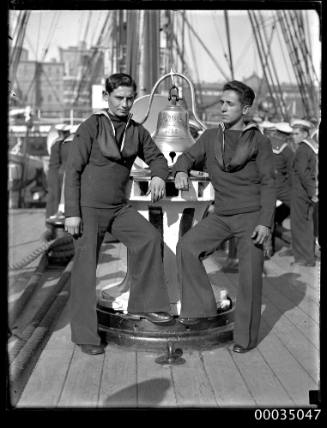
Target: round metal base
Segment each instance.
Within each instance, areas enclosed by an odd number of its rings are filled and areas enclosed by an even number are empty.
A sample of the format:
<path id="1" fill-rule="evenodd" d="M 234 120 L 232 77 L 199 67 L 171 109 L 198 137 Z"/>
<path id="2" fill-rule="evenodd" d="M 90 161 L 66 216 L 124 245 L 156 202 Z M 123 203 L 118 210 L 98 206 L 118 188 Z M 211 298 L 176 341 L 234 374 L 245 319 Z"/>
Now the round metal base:
<path id="1" fill-rule="evenodd" d="M 177 346 L 183 349 L 198 350 L 203 350 L 208 349 L 222 345 L 232 340 L 234 321 L 234 306 L 230 309 L 217 315 L 216 317 L 209 319 L 205 318 L 195 325 L 187 326 L 178 321 L 178 317 L 174 317 L 172 321 L 168 324 L 159 325 L 151 322 L 144 318 L 115 311 L 112 308 L 106 307 L 106 302 L 100 299 L 98 303 L 97 309 L 99 333 L 103 340 L 108 343 L 112 343 L 138 350 L 151 351 L 161 351 L 166 350 L 168 345 Z"/>

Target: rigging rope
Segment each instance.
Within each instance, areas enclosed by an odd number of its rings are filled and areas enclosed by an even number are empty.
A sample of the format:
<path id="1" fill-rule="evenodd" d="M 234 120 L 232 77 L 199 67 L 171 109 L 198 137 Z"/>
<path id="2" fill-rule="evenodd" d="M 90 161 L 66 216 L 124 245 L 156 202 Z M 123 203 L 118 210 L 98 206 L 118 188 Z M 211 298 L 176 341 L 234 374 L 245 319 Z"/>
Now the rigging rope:
<path id="1" fill-rule="evenodd" d="M 296 78 L 294 74 L 293 75 L 293 79 L 291 76 L 290 73 L 290 67 L 289 59 L 287 62 L 286 55 L 284 49 L 285 48 L 284 43 L 283 45 L 281 38 L 280 33 L 281 32 L 277 31 L 277 35 L 280 46 L 280 51 L 281 51 L 284 62 L 284 63 L 288 76 L 290 82 L 295 78 Z"/>
<path id="2" fill-rule="evenodd" d="M 268 36 L 266 32 L 266 28 L 264 26 L 264 20 L 261 12 L 258 12 L 259 16 L 261 20 L 261 24 L 266 45 L 267 45 L 266 61 L 270 72 L 271 80 L 273 86 L 278 97 L 278 101 L 281 111 L 282 118 L 287 120 L 288 118 L 287 107 L 284 100 L 283 95 L 282 89 L 280 84 L 277 71 L 274 63 L 273 56 L 272 52 L 270 52 L 272 44 L 273 36 L 275 32 L 276 26 L 276 19 L 274 19 L 272 26 L 270 39 L 268 43 Z M 269 60 L 271 65 L 270 67 Z"/>
<path id="3" fill-rule="evenodd" d="M 198 69 L 192 42 L 190 28 L 188 28 L 188 32 L 189 44 L 191 49 L 191 53 L 195 71 L 196 77 L 198 83 L 199 84 L 194 86 L 196 97 L 195 98 L 196 105 L 197 110 L 198 108 L 198 104 L 203 104 L 203 100 L 201 86 L 200 82 L 201 80 L 199 75 L 199 71 Z"/>
<path id="4" fill-rule="evenodd" d="M 54 239 L 41 245 L 40 247 L 35 250 L 30 254 L 20 261 L 14 264 L 9 265 L 9 270 L 19 270 L 27 266 L 40 256 L 40 255 L 44 253 L 48 253 L 52 252 L 55 257 L 59 257 L 62 256 L 67 257 L 72 255 L 72 237 L 69 235 Z"/>
<path id="5" fill-rule="evenodd" d="M 59 18 L 61 11 L 57 12 L 56 12 L 52 20 L 48 35 L 48 37 L 44 44 L 43 53 L 41 61 L 43 62 L 44 61 L 49 49 L 50 45 L 51 42 L 55 34 L 56 29 L 58 24 Z"/>
<path id="6" fill-rule="evenodd" d="M 289 17 L 285 11 L 278 11 L 276 12 L 280 19 L 279 22 L 282 28 L 282 33 L 287 46 L 295 74 L 299 90 L 302 100 L 303 105 L 306 115 L 310 116 L 311 111 L 311 105 L 309 97 L 305 87 L 305 83 L 303 74 L 298 53 L 298 47 L 296 44 L 295 36 L 292 32 L 292 28 L 294 30 L 293 24 Z"/>
<path id="7" fill-rule="evenodd" d="M 101 45 L 101 44 L 104 32 L 108 25 L 110 16 L 109 12 L 108 11 L 106 19 L 104 23 L 99 36 L 97 45 L 93 52 L 91 57 L 88 62 L 87 66 L 83 69 L 82 75 L 79 81 L 80 82 L 76 81 L 76 84 L 78 84 L 77 93 L 73 102 L 72 105 L 76 105 L 77 102 L 87 74 L 89 74 L 90 69 L 91 69 L 91 73 L 92 75 L 94 71 L 93 68 L 95 67 L 96 63 L 95 59 L 99 52 L 99 48 L 97 47 Z M 76 88 L 76 85 L 74 85 L 74 92 Z"/>
<path id="8" fill-rule="evenodd" d="M 228 51 L 224 50 L 224 44 L 220 35 L 217 24 L 217 21 L 216 21 L 214 16 L 212 14 L 213 24 L 214 22 L 214 27 L 218 36 L 219 40 L 221 44 L 222 49 L 224 54 L 224 56 L 228 64 L 229 67 L 229 64 L 227 59 L 228 57 L 227 52 Z"/>
<path id="9" fill-rule="evenodd" d="M 185 15 L 185 21 L 192 33 L 201 45 L 212 60 L 220 72 L 227 81 L 229 80 L 229 78 L 225 72 L 224 72 L 214 56 L 212 54 L 207 47 L 203 42 L 189 22 Z"/>
<path id="10" fill-rule="evenodd" d="M 262 66 L 262 70 L 264 75 L 265 80 L 266 80 L 270 96 L 272 101 L 274 105 L 275 110 L 277 113 L 277 108 L 276 101 L 273 95 L 272 89 L 270 83 L 266 70 L 264 66 L 264 60 L 262 55 L 263 53 L 261 50 L 260 46 L 260 42 L 257 33 L 257 28 L 255 28 L 255 21 L 251 11 L 249 9 L 248 14 L 252 28 L 253 34 L 254 35 L 260 60 Z"/>

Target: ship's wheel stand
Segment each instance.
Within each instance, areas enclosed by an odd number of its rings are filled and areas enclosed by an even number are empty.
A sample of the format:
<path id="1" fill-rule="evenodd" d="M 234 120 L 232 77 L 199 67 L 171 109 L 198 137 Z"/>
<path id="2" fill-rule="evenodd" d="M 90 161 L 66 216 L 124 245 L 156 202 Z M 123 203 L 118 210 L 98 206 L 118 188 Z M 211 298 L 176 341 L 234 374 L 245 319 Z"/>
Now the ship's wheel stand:
<path id="1" fill-rule="evenodd" d="M 222 309 L 217 311 L 217 316 L 210 318 L 204 318 L 198 324 L 186 326 L 179 321 L 179 301 L 180 291 L 178 287 L 175 257 L 175 250 L 178 239 L 193 225 L 202 219 L 213 199 L 213 187 L 204 173 L 191 177 L 189 191 L 175 191 L 173 179 L 168 180 L 166 191 L 166 197 L 154 205 L 151 205 L 150 195 L 146 195 L 150 178 L 148 172 L 144 170 L 131 172 L 130 201 L 138 211 L 153 224 L 161 230 L 164 244 L 163 257 L 167 286 L 171 304 L 171 313 L 175 316 L 169 324 L 155 324 L 142 317 L 136 316 L 113 309 L 110 287 L 104 287 L 98 298 L 97 310 L 99 329 L 99 333 L 105 342 L 143 351 L 166 351 L 166 354 L 158 359 L 158 364 L 180 364 L 182 352 L 180 348 L 192 350 L 202 350 L 220 346 L 232 340 L 234 320 L 234 304 L 229 297 L 230 307 L 226 310 Z M 125 278 L 118 286 L 121 293 L 128 292 L 131 282 L 128 266 L 128 251 L 127 254 L 127 272 Z"/>

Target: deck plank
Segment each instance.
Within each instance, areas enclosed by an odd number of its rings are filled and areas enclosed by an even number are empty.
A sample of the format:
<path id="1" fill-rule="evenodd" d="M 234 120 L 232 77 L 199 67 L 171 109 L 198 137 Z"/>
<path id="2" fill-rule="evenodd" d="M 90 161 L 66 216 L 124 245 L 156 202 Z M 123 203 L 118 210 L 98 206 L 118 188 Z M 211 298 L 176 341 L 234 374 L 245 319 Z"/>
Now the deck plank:
<path id="1" fill-rule="evenodd" d="M 256 403 L 243 378 L 228 349 L 222 347 L 218 349 L 207 351 L 203 351 L 202 355 L 205 369 L 210 380 L 217 402 L 220 407 L 231 407 L 254 406 Z"/>
<path id="2" fill-rule="evenodd" d="M 271 301 L 271 295 L 269 292 L 269 287 L 263 286 L 263 311 L 262 316 L 266 321 L 269 328 L 264 330 L 261 326 L 260 333 L 261 337 L 264 335 L 270 334 L 270 331 L 274 331 L 275 333 L 285 345 L 292 354 L 312 378 L 315 382 L 318 379 L 319 357 L 318 349 L 308 339 L 302 329 L 291 321 L 288 317 L 290 312 L 299 312 L 295 304 L 286 314 L 279 308 L 283 306 L 283 297 L 281 294 L 279 299 L 277 300 L 276 305 Z M 234 274 L 226 273 L 225 276 L 237 287 L 237 278 Z M 319 327 L 317 324 L 311 334 L 316 336 L 315 340 L 317 341 L 317 336 L 319 331 Z M 307 334 L 310 332 L 307 329 Z"/>
<path id="3" fill-rule="evenodd" d="M 61 314 L 55 326 L 52 331 L 52 333 L 48 342 L 46 349 L 52 350 L 57 350 L 69 348 L 73 350 L 75 344 L 71 340 L 71 334 L 69 312 L 69 306 L 67 303 Z"/>
<path id="4" fill-rule="evenodd" d="M 284 315 L 280 317 L 278 310 L 270 306 L 269 311 L 264 311 L 263 318 L 266 322 L 267 329 L 266 331 L 264 323 L 261 327 L 261 335 L 265 336 L 273 331 L 288 350 L 311 377 L 314 381 L 318 381 L 319 365 L 319 352 L 306 338 Z"/>
<path id="5" fill-rule="evenodd" d="M 33 293 L 24 305 L 19 305 L 21 306 L 21 310 L 17 312 L 15 317 L 12 317 L 11 328 L 14 333 L 18 335 L 21 335 L 25 328 L 29 326 L 32 322 L 35 316 L 41 307 L 46 303 L 48 298 L 53 294 L 52 290 L 57 284 L 62 273 L 62 271 L 58 270 L 54 270 L 45 272 L 41 277 L 39 283 L 35 287 L 35 289 Z M 9 313 L 13 311 L 14 307 L 13 305 L 20 302 L 15 302 L 16 298 L 19 300 L 20 296 L 15 296 L 11 296 L 11 301 L 12 305 L 9 303 L 8 309 Z"/>
<path id="6" fill-rule="evenodd" d="M 270 300 L 270 304 L 274 305 L 276 309 L 293 323 L 296 327 L 313 345 L 317 350 L 319 347 L 319 327 L 317 323 L 299 307 L 301 297 L 297 296 L 291 300 L 275 288 L 275 281 L 271 278 L 264 278 L 263 296 Z M 286 288 L 288 287 L 288 282 L 279 277 L 277 281 Z M 312 313 L 319 313 L 318 306 L 312 303 L 311 308 Z M 303 282 L 302 287 L 306 286 Z"/>
<path id="7" fill-rule="evenodd" d="M 125 351 L 115 347 L 107 345 L 101 381 L 98 407 L 129 407 L 133 408 L 137 406 L 137 391 L 136 368 L 136 352 L 130 351 Z"/>
<path id="8" fill-rule="evenodd" d="M 320 300 L 320 286 L 313 288 L 306 282 L 307 280 L 306 276 L 301 272 L 296 272 L 292 270 L 287 271 L 281 268 L 277 262 L 277 256 L 271 259 L 266 261 L 265 265 L 267 273 L 267 277 L 277 277 L 284 273 L 285 278 L 287 274 L 287 279 L 289 286 L 285 291 L 281 286 L 279 291 L 283 291 L 291 296 L 295 296 L 302 291 L 297 289 L 299 284 L 304 283 L 306 284 L 303 300 L 311 300 L 318 304 Z M 313 281 L 316 283 L 319 279 L 318 275 L 314 275 L 311 279 L 311 284 Z M 276 287 L 279 286 L 278 282 L 275 283 Z"/>
<path id="9" fill-rule="evenodd" d="M 177 402 L 177 406 L 184 407 L 218 407 L 214 392 L 207 375 L 204 369 L 201 354 L 198 352 L 189 352 L 184 354 L 185 363 L 182 365 L 172 365 L 172 375 L 176 397 Z"/>
<path id="10" fill-rule="evenodd" d="M 298 264 L 291 265 L 294 259 L 293 257 L 283 257 L 279 256 L 279 253 L 276 253 L 272 259 L 274 263 L 278 266 L 281 271 L 286 272 L 291 272 L 295 274 L 299 274 L 302 278 L 313 291 L 319 290 L 320 286 L 320 262 L 318 259 L 316 262 L 316 266 L 312 267 L 307 267 L 296 265 Z"/>
<path id="11" fill-rule="evenodd" d="M 309 406 L 309 390 L 314 389 L 318 389 L 318 386 L 293 356 L 277 336 L 273 332 L 264 338 L 258 345 L 258 349 L 262 356 L 278 378 L 280 382 L 288 393 L 297 406 Z M 261 322 L 265 325 L 265 319 Z"/>
<path id="12" fill-rule="evenodd" d="M 38 408 L 51 407 L 55 408 L 57 406 L 62 389 L 72 357 L 73 351 L 71 348 L 57 350 L 53 349 L 47 349 L 43 351 L 23 392 L 17 405 L 17 408 L 23 408 L 34 407 Z"/>
<path id="13" fill-rule="evenodd" d="M 207 407 L 308 406 L 309 390 L 319 389 L 319 284 L 313 283 L 313 269 L 287 268 L 289 262 L 277 254 L 265 263 L 267 275 L 264 279 L 262 317 L 258 347 L 245 354 L 234 354 L 229 345 L 202 352 L 184 352 L 185 365 L 176 366 L 161 366 L 154 361 L 161 353 L 133 351 L 109 344 L 104 355 L 94 356 L 85 355 L 71 342 L 68 309 L 68 304 L 59 319 L 50 338 L 37 363 L 16 407 L 93 407 L 104 408 L 127 407 L 132 408 L 181 407 Z M 126 250 L 120 243 L 104 243 L 97 274 L 97 290 L 124 277 L 126 269 Z M 222 253 L 216 253 L 204 261 L 216 295 L 223 287 L 235 298 L 238 284 L 238 273 L 229 273 L 222 270 L 225 261 Z"/>
<path id="14" fill-rule="evenodd" d="M 83 353 L 76 345 L 67 376 L 60 399 L 58 403 L 58 407 L 97 407 L 98 402 L 100 381 L 102 375 L 102 371 L 104 359 L 104 354 L 96 355 L 90 355 Z"/>
<path id="15" fill-rule="evenodd" d="M 74 345 L 70 340 L 70 328 L 68 324 L 68 308 L 66 306 L 56 323 L 48 342 L 40 356 L 40 357 L 34 368 L 16 407 L 56 407 L 69 369 L 74 349 Z"/>
<path id="16" fill-rule="evenodd" d="M 270 367 L 256 348 L 245 354 L 241 354 L 231 353 L 233 361 L 237 366 L 249 390 L 255 401 L 257 406 L 269 407 L 270 406 L 292 406 L 295 404 L 290 395 L 283 386 Z"/>
<path id="17" fill-rule="evenodd" d="M 67 305 L 61 318 L 58 323 L 63 328 L 54 332 L 48 346 L 49 351 L 53 352 L 53 349 L 70 348 L 73 352 L 65 381 L 62 386 L 62 392 L 57 407 L 96 407 L 98 403 L 99 390 L 103 364 L 105 354 L 101 354 L 96 356 L 92 356 L 82 353 L 78 346 L 72 343 L 70 339 L 69 309 Z"/>
<path id="18" fill-rule="evenodd" d="M 137 352 L 137 377 L 138 399 L 138 407 L 177 407 L 177 402 L 173 384 L 171 369 L 169 366 L 161 365 L 156 363 L 155 360 L 160 354 L 149 352 Z"/>
<path id="19" fill-rule="evenodd" d="M 290 375 L 290 379 L 294 376 L 299 376 L 298 369 L 302 372 L 302 378 L 307 379 L 305 384 L 315 386 L 318 390 L 319 368 L 319 324 L 311 320 L 319 317 L 319 310 L 317 305 L 311 305 L 312 315 L 306 317 L 298 307 L 299 303 L 298 295 L 293 294 L 294 304 L 289 299 L 285 301 L 286 297 L 282 293 L 275 290 L 268 281 L 266 277 L 264 280 L 262 324 L 260 330 L 260 341 L 272 336 L 279 340 L 282 345 L 290 355 L 297 363 L 294 367 L 295 374 Z M 224 285 L 230 289 L 232 293 L 236 290 L 238 281 L 237 274 L 217 272 L 214 276 L 214 282 L 219 280 L 221 285 L 223 279 Z M 272 347 L 276 358 L 278 355 L 277 348 Z M 295 402 L 301 401 L 297 395 L 293 395 Z M 289 288 L 288 298 L 292 296 L 292 288 Z M 300 274 L 299 281 L 302 281 L 305 276 Z M 301 320 L 301 324 L 293 324 Z M 280 270 L 280 274 L 285 273 Z M 311 378 L 311 383 L 307 380 Z M 290 386 L 290 395 L 292 391 Z M 306 395 L 303 400 L 307 399 Z M 288 308 L 287 312 L 283 312 Z"/>

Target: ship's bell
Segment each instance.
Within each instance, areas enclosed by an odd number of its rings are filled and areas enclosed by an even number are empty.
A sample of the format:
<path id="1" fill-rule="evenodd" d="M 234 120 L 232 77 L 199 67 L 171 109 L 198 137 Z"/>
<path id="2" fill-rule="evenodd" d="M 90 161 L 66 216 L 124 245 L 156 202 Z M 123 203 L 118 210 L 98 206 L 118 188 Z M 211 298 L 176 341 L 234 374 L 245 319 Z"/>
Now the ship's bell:
<path id="1" fill-rule="evenodd" d="M 156 130 L 152 137 L 155 142 L 168 161 L 168 165 L 172 165 L 176 161 L 178 156 L 195 143 L 195 141 L 190 133 L 189 124 L 189 113 L 183 106 L 172 103 L 166 107 L 167 108 L 159 112 Z"/>

